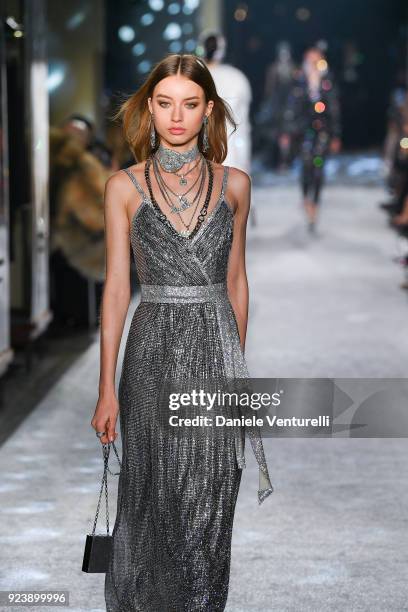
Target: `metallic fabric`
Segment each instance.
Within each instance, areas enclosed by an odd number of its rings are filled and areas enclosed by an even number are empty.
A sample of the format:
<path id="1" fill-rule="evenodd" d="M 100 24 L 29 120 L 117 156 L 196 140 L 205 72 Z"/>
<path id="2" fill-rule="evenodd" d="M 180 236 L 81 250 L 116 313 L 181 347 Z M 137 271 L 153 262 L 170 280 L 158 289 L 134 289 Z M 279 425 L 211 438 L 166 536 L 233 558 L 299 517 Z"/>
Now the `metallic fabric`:
<path id="1" fill-rule="evenodd" d="M 240 345 L 237 322 L 227 292 L 227 264 L 233 236 L 233 213 L 224 196 L 228 171 L 226 167 L 219 199 L 197 233 L 190 239 L 183 237 L 161 218 L 132 173 L 126 170 L 142 197 L 142 201 L 131 222 L 131 244 L 141 286 L 141 300 L 134 312 L 127 338 L 119 387 L 120 427 L 122 442 L 122 469 L 119 477 L 117 512 L 113 535 L 112 554 L 105 581 L 106 612 L 217 612 L 225 609 L 228 593 L 233 519 L 245 458 L 245 437 L 242 426 L 229 430 L 224 435 L 212 437 L 206 433 L 166 432 L 159 426 L 158 407 L 163 380 L 248 378 L 249 374 Z M 274 490 L 270 482 L 259 429 L 246 429 L 259 465 L 259 504 Z"/>

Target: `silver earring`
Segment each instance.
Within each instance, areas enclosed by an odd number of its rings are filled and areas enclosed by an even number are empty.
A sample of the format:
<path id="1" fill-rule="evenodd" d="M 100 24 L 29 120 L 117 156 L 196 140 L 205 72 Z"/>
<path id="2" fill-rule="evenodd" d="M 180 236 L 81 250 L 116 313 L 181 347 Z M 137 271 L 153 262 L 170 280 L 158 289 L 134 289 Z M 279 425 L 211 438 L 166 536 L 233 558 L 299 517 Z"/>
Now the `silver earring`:
<path id="1" fill-rule="evenodd" d="M 208 122 L 208 117 L 206 114 L 204 117 L 203 123 L 204 127 L 203 138 L 203 144 L 202 149 L 204 152 L 208 150 L 209 148 L 208 129 L 207 130 Z"/>
<path id="2" fill-rule="evenodd" d="M 153 119 L 153 113 L 151 113 L 151 120 L 150 139 L 150 145 L 152 149 L 154 149 L 156 145 L 156 137 L 154 124 Z"/>

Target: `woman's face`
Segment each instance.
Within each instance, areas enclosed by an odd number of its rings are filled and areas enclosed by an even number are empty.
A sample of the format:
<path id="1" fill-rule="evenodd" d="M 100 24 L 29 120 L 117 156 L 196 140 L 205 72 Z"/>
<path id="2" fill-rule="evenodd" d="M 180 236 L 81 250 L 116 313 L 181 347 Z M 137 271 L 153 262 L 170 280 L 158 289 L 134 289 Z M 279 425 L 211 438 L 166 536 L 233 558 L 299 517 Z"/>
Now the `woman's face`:
<path id="1" fill-rule="evenodd" d="M 161 80 L 154 88 L 152 97 L 148 99 L 149 109 L 154 115 L 154 124 L 163 145 L 182 145 L 198 139 L 198 134 L 202 126 L 204 114 L 210 115 L 213 105 L 213 101 L 206 102 L 203 88 L 183 75 L 172 75 Z"/>

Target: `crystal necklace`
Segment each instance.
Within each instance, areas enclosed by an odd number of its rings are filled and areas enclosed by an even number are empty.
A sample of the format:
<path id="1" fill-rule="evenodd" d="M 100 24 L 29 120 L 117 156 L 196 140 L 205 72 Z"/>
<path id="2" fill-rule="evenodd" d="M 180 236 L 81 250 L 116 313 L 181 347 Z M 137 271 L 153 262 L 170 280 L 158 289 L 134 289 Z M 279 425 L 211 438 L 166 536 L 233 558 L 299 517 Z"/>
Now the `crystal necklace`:
<path id="1" fill-rule="evenodd" d="M 179 194 L 172 190 L 170 186 L 166 182 L 162 176 L 159 169 L 159 165 L 154 155 L 153 158 L 153 168 L 157 182 L 162 193 L 169 205 L 172 213 L 182 212 L 193 205 L 198 195 L 196 195 L 191 203 L 186 196 L 195 186 L 199 180 L 203 183 L 205 176 L 205 159 L 202 155 L 201 164 L 201 169 L 196 179 L 184 194 Z M 178 198 L 180 206 L 177 206 L 171 202 L 171 198 L 167 194 L 169 193 Z M 164 191 L 167 193 L 165 197 Z"/>
<path id="2" fill-rule="evenodd" d="M 183 152 L 179 152 L 160 144 L 155 154 L 160 164 L 165 171 L 172 172 L 176 172 L 181 169 L 184 164 L 191 162 L 196 159 L 200 152 L 197 145 L 194 145 L 190 150 Z"/>
<path id="3" fill-rule="evenodd" d="M 180 178 L 179 183 L 179 184 L 183 186 L 187 185 L 187 179 L 185 178 L 191 171 L 195 169 L 200 162 L 200 159 L 195 165 L 186 172 L 184 173 L 180 173 L 174 172 L 174 174 Z"/>
<path id="4" fill-rule="evenodd" d="M 196 194 L 191 203 L 186 200 L 187 206 L 178 208 L 173 205 L 169 192 L 166 185 L 162 180 L 158 167 L 158 162 L 153 158 L 153 169 L 160 190 L 164 200 L 169 207 L 172 213 L 176 212 L 184 226 L 185 224 L 180 212 L 190 207 L 197 201 L 191 218 L 192 220 L 198 207 L 204 187 L 206 175 L 206 167 L 205 160 L 203 159 L 201 172 L 197 180 L 201 178 L 200 184 Z M 190 224 L 186 227 L 187 229 L 191 223 L 190 219 Z"/>
<path id="5" fill-rule="evenodd" d="M 175 228 L 166 215 L 162 211 L 154 196 L 150 179 L 149 170 L 150 164 L 153 162 L 152 157 L 149 157 L 146 161 L 144 170 L 145 180 L 148 187 L 151 202 L 161 218 L 179 237 L 191 239 L 197 232 L 204 220 L 208 210 L 208 206 L 211 198 L 213 187 L 213 172 L 211 164 L 209 160 L 205 160 L 206 162 L 209 175 L 209 179 L 205 201 L 198 217 L 195 227 L 190 231 L 191 220 L 187 227 L 179 214 L 179 215 L 186 229 L 180 232 Z"/>

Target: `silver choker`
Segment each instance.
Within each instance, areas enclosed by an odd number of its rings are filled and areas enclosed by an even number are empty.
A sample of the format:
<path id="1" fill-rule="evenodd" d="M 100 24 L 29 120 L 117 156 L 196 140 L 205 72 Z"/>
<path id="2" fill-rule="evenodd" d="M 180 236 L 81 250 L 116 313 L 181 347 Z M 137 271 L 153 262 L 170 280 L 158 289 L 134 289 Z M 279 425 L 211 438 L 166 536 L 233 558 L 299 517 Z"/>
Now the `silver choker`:
<path id="1" fill-rule="evenodd" d="M 179 152 L 169 148 L 160 145 L 155 154 L 163 170 L 170 172 L 176 172 L 185 164 L 194 160 L 200 153 L 196 144 L 193 148 L 185 152 Z"/>

